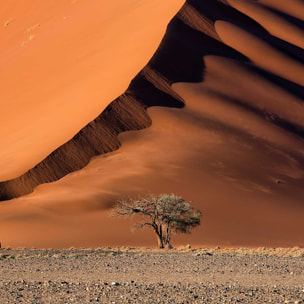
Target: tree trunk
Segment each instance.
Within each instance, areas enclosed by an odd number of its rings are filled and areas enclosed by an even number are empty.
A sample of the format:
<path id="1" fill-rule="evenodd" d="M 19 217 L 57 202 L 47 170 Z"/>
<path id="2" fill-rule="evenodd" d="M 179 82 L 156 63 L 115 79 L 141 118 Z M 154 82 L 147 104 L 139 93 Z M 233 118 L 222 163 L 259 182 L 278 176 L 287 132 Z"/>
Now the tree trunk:
<path id="1" fill-rule="evenodd" d="M 163 239 L 163 238 L 158 235 L 157 236 L 158 248 L 163 249 L 164 248 Z"/>
<path id="2" fill-rule="evenodd" d="M 154 229 L 155 234 L 157 238 L 158 246 L 158 248 L 164 248 L 164 240 L 161 233 L 159 233 L 158 229 Z"/>
<path id="3" fill-rule="evenodd" d="M 166 249 L 172 249 L 173 247 L 170 243 L 166 243 L 165 248 Z"/>
<path id="4" fill-rule="evenodd" d="M 171 239 L 171 229 L 168 224 L 167 228 L 167 232 L 166 236 L 165 245 L 166 249 L 170 249 L 173 248 L 170 243 Z"/>

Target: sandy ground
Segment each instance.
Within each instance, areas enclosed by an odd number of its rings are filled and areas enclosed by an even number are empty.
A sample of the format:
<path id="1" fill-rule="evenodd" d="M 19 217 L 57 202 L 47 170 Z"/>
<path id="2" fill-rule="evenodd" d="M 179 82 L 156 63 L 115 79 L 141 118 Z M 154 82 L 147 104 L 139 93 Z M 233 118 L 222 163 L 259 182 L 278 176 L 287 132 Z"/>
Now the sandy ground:
<path id="1" fill-rule="evenodd" d="M 0 267 L 1 271 L 0 284 L 1 304 L 12 303 L 169 303 L 304 303 L 304 251 L 299 249 L 278 249 L 274 250 L 265 248 L 224 250 L 216 248 L 202 249 L 184 249 L 165 251 L 125 247 L 120 249 L 102 248 L 94 250 L 78 250 L 74 249 L 64 250 L 0 250 Z"/>

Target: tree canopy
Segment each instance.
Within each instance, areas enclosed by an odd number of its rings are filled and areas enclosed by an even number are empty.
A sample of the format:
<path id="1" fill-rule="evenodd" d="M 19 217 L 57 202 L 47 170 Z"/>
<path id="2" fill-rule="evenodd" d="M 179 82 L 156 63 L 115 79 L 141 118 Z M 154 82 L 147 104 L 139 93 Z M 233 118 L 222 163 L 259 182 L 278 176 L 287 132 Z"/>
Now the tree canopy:
<path id="1" fill-rule="evenodd" d="M 151 227 L 153 230 L 157 238 L 159 248 L 171 248 L 171 240 L 172 234 L 183 233 L 190 233 L 191 229 L 200 225 L 201 212 L 200 210 L 196 210 L 189 204 L 192 202 L 187 202 L 181 197 L 177 196 L 174 194 L 161 194 L 159 195 L 150 195 L 146 197 L 139 197 L 138 199 L 134 199 L 125 197 L 121 198 L 117 203 L 114 209 L 114 216 L 131 216 L 137 214 L 142 217 L 142 221 L 136 224 L 136 228 Z"/>

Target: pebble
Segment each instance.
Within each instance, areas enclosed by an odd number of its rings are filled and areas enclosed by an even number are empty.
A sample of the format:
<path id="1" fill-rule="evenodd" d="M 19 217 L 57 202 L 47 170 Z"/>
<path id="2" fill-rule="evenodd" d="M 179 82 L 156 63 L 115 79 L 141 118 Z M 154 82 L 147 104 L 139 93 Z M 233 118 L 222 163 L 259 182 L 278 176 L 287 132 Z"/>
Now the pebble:
<path id="1" fill-rule="evenodd" d="M 214 253 L 212 259 L 202 254 L 199 259 L 191 252 L 177 253 L 173 251 L 169 253 L 122 254 L 106 255 L 92 253 L 85 256 L 79 254 L 80 258 L 76 260 L 67 254 L 63 261 L 62 254 L 58 251 L 56 260 L 49 258 L 15 258 L 13 268 L 10 259 L 5 259 L 0 262 L 1 271 L 0 284 L 1 304 L 22 303 L 49 303 L 49 299 L 54 303 L 138 303 L 191 303 L 195 304 L 210 303 L 283 303 L 298 304 L 303 303 L 303 284 L 294 284 L 293 280 L 300 280 L 300 276 L 304 274 L 304 261 L 302 257 L 296 258 L 276 257 L 256 255 L 251 256 Z M 35 270 L 40 268 L 39 272 L 33 271 L 29 274 L 30 269 Z M 263 280 L 263 274 L 267 274 L 268 279 Z M 287 276 L 293 272 L 298 275 Z M 268 278 L 274 275 L 274 281 Z"/>

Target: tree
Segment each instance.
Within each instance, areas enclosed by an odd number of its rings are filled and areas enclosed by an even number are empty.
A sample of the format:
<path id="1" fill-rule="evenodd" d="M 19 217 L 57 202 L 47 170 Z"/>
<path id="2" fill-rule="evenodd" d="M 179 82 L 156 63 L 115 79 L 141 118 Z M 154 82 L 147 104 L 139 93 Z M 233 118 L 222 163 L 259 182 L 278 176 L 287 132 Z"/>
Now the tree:
<path id="1" fill-rule="evenodd" d="M 162 194 L 157 196 L 153 195 L 149 195 L 147 198 L 140 197 L 136 200 L 130 198 L 124 197 L 119 200 L 115 206 L 113 214 L 115 216 L 131 216 L 136 214 L 142 216 L 142 221 L 134 226 L 137 228 L 143 228 L 147 226 L 152 228 L 157 238 L 159 248 L 171 248 L 171 238 L 172 234 L 183 233 L 190 233 L 190 230 L 200 225 L 201 211 L 199 210 L 194 210 L 192 206 L 181 197 L 171 194 Z"/>

